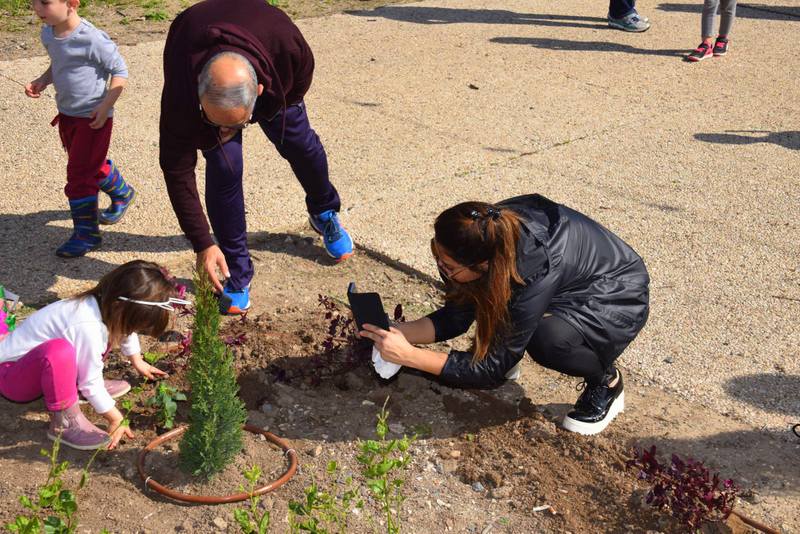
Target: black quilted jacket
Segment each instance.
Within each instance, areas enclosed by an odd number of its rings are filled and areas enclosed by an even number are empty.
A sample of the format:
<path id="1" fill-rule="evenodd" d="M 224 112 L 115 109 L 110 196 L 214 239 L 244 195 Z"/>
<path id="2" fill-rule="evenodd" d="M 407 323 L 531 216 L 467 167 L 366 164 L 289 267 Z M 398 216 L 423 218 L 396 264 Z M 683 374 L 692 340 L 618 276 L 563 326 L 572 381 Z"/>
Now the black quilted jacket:
<path id="1" fill-rule="evenodd" d="M 587 342 L 600 356 L 612 359 L 620 354 L 642 328 L 648 317 L 648 293 L 649 277 L 643 261 L 634 250 L 616 235 L 584 215 L 539 195 L 526 195 L 502 201 L 499 206 L 514 210 L 523 219 L 523 227 L 517 247 L 517 269 L 526 284 L 514 287 L 509 306 L 511 326 L 504 338 L 494 340 L 493 347 L 482 361 L 472 365 L 472 353 L 452 350 L 439 378 L 445 383 L 461 387 L 492 387 L 502 382 L 507 372 L 521 360 L 543 314 L 548 313 L 561 317 L 579 330 Z M 429 315 L 435 327 L 437 341 L 451 339 L 466 332 L 474 320 L 474 308 L 448 304 Z"/>

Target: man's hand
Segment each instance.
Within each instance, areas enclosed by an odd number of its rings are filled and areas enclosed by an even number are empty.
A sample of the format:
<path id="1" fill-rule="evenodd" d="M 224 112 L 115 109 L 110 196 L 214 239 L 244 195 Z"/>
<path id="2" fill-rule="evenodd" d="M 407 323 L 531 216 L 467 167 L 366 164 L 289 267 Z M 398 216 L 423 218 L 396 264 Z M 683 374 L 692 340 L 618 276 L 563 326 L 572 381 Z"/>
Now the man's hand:
<path id="1" fill-rule="evenodd" d="M 25 85 L 25 93 L 28 97 L 33 98 L 40 98 L 42 91 L 47 87 L 48 83 L 43 82 L 40 78 L 38 78 Z"/>
<path id="2" fill-rule="evenodd" d="M 110 108 L 104 105 L 105 104 L 101 104 L 90 114 L 90 118 L 93 119 L 89 124 L 89 127 L 93 129 L 99 129 L 103 127 L 107 120 Z"/>
<path id="3" fill-rule="evenodd" d="M 197 254 L 197 268 L 202 269 L 207 273 L 210 281 L 213 285 L 217 292 L 222 292 L 223 288 L 217 273 L 217 269 L 222 274 L 223 278 L 229 278 L 230 274 L 228 268 L 224 255 L 217 245 L 212 245 Z"/>
<path id="4" fill-rule="evenodd" d="M 135 370 L 141 375 L 150 380 L 155 380 L 161 378 L 168 377 L 167 373 L 147 363 L 138 353 L 129 357 L 131 363 Z"/>

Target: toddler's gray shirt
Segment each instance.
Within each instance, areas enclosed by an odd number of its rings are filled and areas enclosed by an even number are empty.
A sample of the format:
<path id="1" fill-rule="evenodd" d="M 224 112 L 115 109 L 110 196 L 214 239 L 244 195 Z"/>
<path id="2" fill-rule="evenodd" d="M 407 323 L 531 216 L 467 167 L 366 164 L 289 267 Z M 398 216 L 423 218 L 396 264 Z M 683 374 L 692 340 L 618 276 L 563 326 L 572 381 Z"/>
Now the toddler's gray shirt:
<path id="1" fill-rule="evenodd" d="M 49 55 L 51 62 L 53 83 L 55 87 L 57 108 L 60 113 L 75 117 L 88 117 L 106 96 L 108 79 L 115 76 L 128 78 L 127 67 L 115 44 L 106 33 L 98 29 L 82 18 L 79 26 L 68 36 L 61 38 L 55 37 L 52 26 L 44 26 L 41 33 L 41 40 Z M 109 116 L 114 113 L 111 109 Z"/>

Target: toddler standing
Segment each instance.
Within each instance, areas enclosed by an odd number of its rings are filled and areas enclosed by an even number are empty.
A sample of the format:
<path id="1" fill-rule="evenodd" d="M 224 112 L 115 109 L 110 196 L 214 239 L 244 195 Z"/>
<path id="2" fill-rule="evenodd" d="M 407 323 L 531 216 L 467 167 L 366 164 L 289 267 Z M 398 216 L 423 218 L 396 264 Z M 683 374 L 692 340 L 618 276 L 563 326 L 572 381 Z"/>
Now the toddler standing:
<path id="1" fill-rule="evenodd" d="M 685 58 L 689 61 L 696 62 L 714 56 L 718 57 L 723 56 L 727 53 L 729 45 L 729 37 L 735 17 L 736 5 L 736 0 L 705 0 L 701 20 L 701 31 L 702 43 Z M 719 32 L 712 45 L 715 18 L 719 9 L 721 16 Z"/>
<path id="2" fill-rule="evenodd" d="M 51 82 L 55 86 L 58 114 L 51 124 L 58 124 L 61 141 L 68 155 L 66 195 L 68 199 L 74 227 L 73 235 L 55 251 L 57 255 L 63 257 L 79 257 L 101 245 L 98 223 L 113 224 L 119 221 L 134 198 L 135 192 L 125 181 L 112 161 L 106 159 L 111 137 L 113 108 L 122 91 L 128 76 L 127 67 L 115 44 L 106 34 L 78 16 L 79 0 L 33 0 L 35 14 L 45 23 L 40 36 L 50 58 L 50 67 L 38 78 L 26 85 L 25 94 L 36 99 Z M 98 215 L 98 189 L 111 196 L 111 206 Z"/>

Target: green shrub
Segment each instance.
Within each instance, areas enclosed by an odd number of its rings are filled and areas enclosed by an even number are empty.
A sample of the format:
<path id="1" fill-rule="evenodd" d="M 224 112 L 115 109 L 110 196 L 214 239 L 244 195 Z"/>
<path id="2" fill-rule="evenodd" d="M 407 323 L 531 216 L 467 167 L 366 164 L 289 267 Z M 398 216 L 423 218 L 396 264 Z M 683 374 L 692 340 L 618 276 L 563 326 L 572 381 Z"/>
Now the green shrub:
<path id="1" fill-rule="evenodd" d="M 242 428 L 247 416 L 244 404 L 237 396 L 238 388 L 232 357 L 218 335 L 220 319 L 217 300 L 207 276 L 203 270 L 195 274 L 196 297 L 195 302 L 196 313 L 194 319 L 188 377 L 191 389 L 190 400 L 189 426 L 180 443 L 180 465 L 185 471 L 208 479 L 225 468 L 242 449 Z"/>

